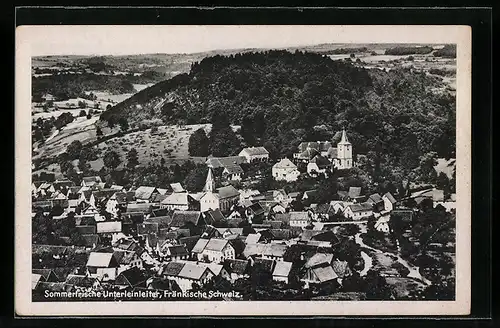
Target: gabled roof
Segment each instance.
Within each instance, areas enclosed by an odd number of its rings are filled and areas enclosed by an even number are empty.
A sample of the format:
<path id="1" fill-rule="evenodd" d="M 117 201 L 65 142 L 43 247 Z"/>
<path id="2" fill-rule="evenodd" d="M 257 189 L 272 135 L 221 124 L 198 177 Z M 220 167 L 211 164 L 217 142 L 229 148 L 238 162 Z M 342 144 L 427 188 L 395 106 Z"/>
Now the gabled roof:
<path id="1" fill-rule="evenodd" d="M 161 203 L 161 204 L 166 205 L 182 205 L 186 206 L 189 205 L 189 194 L 186 192 L 174 192 L 166 197 Z"/>
<path id="2" fill-rule="evenodd" d="M 208 158 L 206 162 L 207 166 L 211 167 L 215 169 L 216 168 L 230 166 L 236 164 L 241 164 L 246 162 L 246 158 L 242 156 L 231 156 L 227 157 L 214 157 Z"/>
<path id="3" fill-rule="evenodd" d="M 106 200 L 113 196 L 116 192 L 116 190 L 112 189 L 100 189 L 102 190 L 93 191 L 94 198 L 98 199 L 99 200 Z"/>
<path id="4" fill-rule="evenodd" d="M 235 189 L 232 185 L 228 185 L 228 186 L 221 187 L 217 189 L 217 193 L 219 197 L 219 198 L 223 199 L 227 198 L 240 196 L 239 195 L 239 193 L 237 189 Z"/>
<path id="5" fill-rule="evenodd" d="M 242 275 L 248 273 L 249 263 L 247 260 L 232 259 L 229 259 L 225 260 L 225 266 L 226 266 L 229 273 L 234 273 L 240 275 Z"/>
<path id="6" fill-rule="evenodd" d="M 47 281 L 49 282 L 52 280 L 57 280 L 57 276 L 55 274 L 52 269 L 32 269 L 32 273 L 41 275 L 43 279 L 43 281 Z"/>
<path id="7" fill-rule="evenodd" d="M 99 242 L 99 236 L 96 234 L 83 234 L 81 235 L 84 241 L 84 245 L 87 247 L 93 247 L 93 246 L 98 244 Z"/>
<path id="8" fill-rule="evenodd" d="M 71 285 L 69 285 L 63 282 L 39 282 L 36 287 L 35 289 L 41 291 L 45 291 L 47 290 L 53 292 L 69 292 L 73 290 L 75 288 Z"/>
<path id="9" fill-rule="evenodd" d="M 310 160 L 311 159 L 315 156 L 319 154 L 319 151 L 313 148 L 309 149 L 307 149 L 301 152 L 297 157 L 300 159 Z"/>
<path id="10" fill-rule="evenodd" d="M 199 221 L 201 217 L 201 212 L 197 211 L 175 211 L 172 216 L 172 221 L 171 226 L 179 228 L 185 225 L 186 223 L 190 222 L 194 224 L 195 226 L 199 224 Z"/>
<path id="11" fill-rule="evenodd" d="M 348 196 L 351 198 L 356 198 L 361 196 L 361 187 L 350 187 L 348 192 Z"/>
<path id="12" fill-rule="evenodd" d="M 263 253 L 266 246 L 266 244 L 257 243 L 255 244 L 247 244 L 243 252 L 243 256 L 246 258 L 247 258 L 254 255 L 258 255 Z"/>
<path id="13" fill-rule="evenodd" d="M 115 263 L 116 263 L 112 253 L 91 252 L 88 259 L 86 266 L 89 267 L 96 267 L 105 268 L 114 267 Z"/>
<path id="14" fill-rule="evenodd" d="M 152 209 L 152 205 L 149 203 L 134 203 L 130 204 L 127 204 L 126 212 L 129 213 L 150 213 Z"/>
<path id="15" fill-rule="evenodd" d="M 262 223 L 265 225 L 270 225 L 272 229 L 281 229 L 282 225 L 283 227 L 283 222 L 278 220 L 264 220 Z"/>
<path id="16" fill-rule="evenodd" d="M 243 174 L 244 172 L 240 165 L 234 164 L 236 165 L 230 165 L 224 166 L 224 171 L 225 171 L 229 174 Z"/>
<path id="17" fill-rule="evenodd" d="M 135 201 L 135 192 L 116 192 L 113 197 L 116 199 L 117 203 L 121 204 L 125 204 L 129 202 Z"/>
<path id="18" fill-rule="evenodd" d="M 290 229 L 274 229 L 274 228 L 268 230 L 272 236 L 273 240 L 288 240 L 292 238 L 292 233 Z"/>
<path id="19" fill-rule="evenodd" d="M 267 155 L 270 153 L 263 147 L 259 146 L 257 147 L 248 147 L 243 149 L 240 153 L 244 152 L 249 155 L 252 156 L 263 155 Z"/>
<path id="20" fill-rule="evenodd" d="M 97 225 L 97 233 L 112 233 L 121 232 L 122 230 L 122 222 L 120 221 L 108 221 L 104 222 L 97 222 L 96 227 Z"/>
<path id="21" fill-rule="evenodd" d="M 205 273 L 206 272 L 211 270 L 207 267 L 186 262 L 179 273 L 178 274 L 179 277 L 195 280 L 200 280 Z"/>
<path id="22" fill-rule="evenodd" d="M 116 277 L 115 281 L 115 285 L 124 285 L 133 287 L 138 285 L 146 281 L 147 278 L 146 278 L 144 274 L 140 269 L 136 267 L 132 267 L 122 272 Z"/>
<path id="23" fill-rule="evenodd" d="M 287 158 L 282 158 L 278 163 L 274 164 L 273 168 L 278 169 L 297 169 L 297 166 Z"/>
<path id="24" fill-rule="evenodd" d="M 330 281 L 335 279 L 339 277 L 337 275 L 331 266 L 325 266 L 323 267 L 317 267 L 312 269 L 313 272 L 318 279 L 321 283 Z"/>
<path id="25" fill-rule="evenodd" d="M 185 246 L 183 245 L 176 245 L 172 246 L 169 246 L 168 249 L 172 257 L 173 256 L 185 256 L 189 255 L 189 254 Z"/>
<path id="26" fill-rule="evenodd" d="M 157 194 L 153 194 L 153 195 L 150 200 L 153 203 L 160 203 L 169 195 L 159 193 Z"/>
<path id="27" fill-rule="evenodd" d="M 369 203 L 363 202 L 365 203 L 354 204 L 348 205 L 347 208 L 350 208 L 353 213 L 358 212 L 364 211 L 368 211 L 372 210 L 372 205 Z"/>
<path id="28" fill-rule="evenodd" d="M 229 243 L 228 240 L 224 239 L 217 239 L 213 238 L 209 240 L 209 241 L 206 245 L 204 249 L 204 250 L 217 251 L 222 251 L 228 244 Z"/>
<path id="29" fill-rule="evenodd" d="M 155 187 L 145 186 L 139 186 L 135 191 L 135 195 L 136 199 L 147 200 L 149 200 L 154 192 L 156 192 L 156 188 Z"/>
<path id="30" fill-rule="evenodd" d="M 333 262 L 333 258 L 334 258 L 333 254 L 327 253 L 317 253 L 308 259 L 304 266 L 307 268 L 311 268 L 313 267 L 325 265 L 329 265 Z"/>
<path id="31" fill-rule="evenodd" d="M 261 215 L 265 213 L 265 211 L 262 205 L 258 202 L 257 202 L 248 207 L 248 208 L 253 214 L 257 216 L 257 215 Z"/>
<path id="32" fill-rule="evenodd" d="M 367 202 L 373 204 L 377 204 L 384 201 L 383 200 L 382 197 L 377 193 L 370 195 L 367 200 Z"/>
<path id="33" fill-rule="evenodd" d="M 208 220 L 207 222 L 214 223 L 212 222 L 221 221 L 225 219 L 225 218 L 220 209 L 216 209 L 216 210 L 209 209 L 203 213 Z"/>
<path id="34" fill-rule="evenodd" d="M 202 253 L 209 241 L 209 239 L 200 238 L 195 245 L 191 251 L 191 252 L 196 253 Z"/>
<path id="35" fill-rule="evenodd" d="M 171 225 L 173 220 L 172 216 L 160 216 L 156 217 L 150 217 L 144 220 L 144 223 L 155 224 L 157 224 L 159 229 L 171 227 L 169 226 Z"/>
<path id="36" fill-rule="evenodd" d="M 250 234 L 246 237 L 245 242 L 247 244 L 254 244 L 258 243 L 261 237 L 261 234 L 259 233 L 255 233 L 257 234 Z"/>
<path id="37" fill-rule="evenodd" d="M 184 192 L 185 190 L 181 184 L 182 183 L 173 183 L 171 184 L 170 185 L 170 186 L 173 192 L 175 193 Z"/>
<path id="38" fill-rule="evenodd" d="M 258 267 L 264 271 L 268 272 L 272 274 L 273 270 L 274 270 L 275 262 L 274 260 L 261 258 L 256 258 L 254 261 L 254 266 L 257 267 Z"/>
<path id="39" fill-rule="evenodd" d="M 66 278 L 65 282 L 66 284 L 75 286 L 80 287 L 92 287 L 98 279 L 93 278 L 83 275 L 69 274 Z"/>
<path id="40" fill-rule="evenodd" d="M 281 261 L 277 261 L 273 272 L 273 276 L 283 277 L 287 277 L 291 274 L 290 273 L 292 266 L 292 262 Z"/>
<path id="41" fill-rule="evenodd" d="M 170 276 L 178 276 L 184 266 L 184 263 L 176 262 L 168 262 L 167 264 L 163 266 L 162 274 Z"/>
<path id="42" fill-rule="evenodd" d="M 301 211 L 291 211 L 293 212 L 289 212 L 290 216 L 290 221 L 308 221 L 310 220 L 309 215 L 307 212 Z"/>
<path id="43" fill-rule="evenodd" d="M 95 234 L 96 232 L 96 226 L 94 225 L 78 225 L 80 226 L 76 226 L 76 230 L 81 234 Z"/>
<path id="44" fill-rule="evenodd" d="M 388 202 L 391 202 L 393 204 L 395 204 L 397 201 L 393 196 L 391 193 L 388 192 L 386 193 L 381 197 L 386 198 L 390 201 Z"/>
<path id="45" fill-rule="evenodd" d="M 34 290 L 37 286 L 39 282 L 43 282 L 44 280 L 44 278 L 39 274 L 32 273 L 32 290 Z"/>
<path id="46" fill-rule="evenodd" d="M 286 251 L 287 247 L 286 245 L 276 244 L 266 244 L 262 253 L 264 255 L 276 257 L 283 257 Z"/>
<path id="47" fill-rule="evenodd" d="M 192 252 L 194 247 L 200 238 L 201 237 L 197 235 L 195 236 L 183 237 L 179 238 L 179 244 L 183 244 L 185 245 L 188 252 Z"/>
<path id="48" fill-rule="evenodd" d="M 133 261 L 136 254 L 134 251 L 117 250 L 115 249 L 113 253 L 112 253 L 116 260 L 119 264 L 126 265 L 130 264 L 131 261 Z"/>
<path id="49" fill-rule="evenodd" d="M 327 158 L 320 155 L 315 155 L 310 161 L 310 163 L 314 163 L 320 168 L 332 167 L 332 164 Z"/>

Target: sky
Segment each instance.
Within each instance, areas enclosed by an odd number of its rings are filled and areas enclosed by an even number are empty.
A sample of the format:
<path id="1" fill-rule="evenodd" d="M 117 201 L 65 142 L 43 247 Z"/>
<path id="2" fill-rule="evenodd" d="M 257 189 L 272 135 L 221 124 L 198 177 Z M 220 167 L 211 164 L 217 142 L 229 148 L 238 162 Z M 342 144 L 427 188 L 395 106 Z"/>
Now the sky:
<path id="1" fill-rule="evenodd" d="M 273 48 L 313 45 L 327 43 L 443 43 L 456 37 L 456 27 L 450 26 L 383 26 L 295 25 L 235 25 L 231 26 L 215 25 L 196 26 L 168 25 L 146 25 L 138 26 L 116 25 L 91 25 L 87 26 L 65 25 L 53 25 L 49 26 L 22 26 L 17 29 L 18 42 L 29 43 L 32 56 L 57 55 L 117 55 L 163 53 L 193 53 L 214 50 L 252 48 Z"/>

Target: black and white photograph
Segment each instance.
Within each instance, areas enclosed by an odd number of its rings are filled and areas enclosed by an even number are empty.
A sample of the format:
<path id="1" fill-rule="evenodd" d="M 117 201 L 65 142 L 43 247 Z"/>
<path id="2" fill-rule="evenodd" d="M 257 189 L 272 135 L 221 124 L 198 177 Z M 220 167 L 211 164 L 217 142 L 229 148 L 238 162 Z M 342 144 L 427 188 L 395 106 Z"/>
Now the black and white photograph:
<path id="1" fill-rule="evenodd" d="M 104 312 L 108 305 L 133 311 L 138 303 L 157 314 L 192 311 L 181 304 L 194 304 L 202 314 L 210 308 L 238 307 L 241 314 L 253 309 L 252 304 L 259 304 L 259 313 L 309 314 L 307 304 L 321 304 L 317 313 L 360 313 L 365 310 L 389 311 L 376 301 L 390 301 L 414 314 L 422 303 L 430 311 L 467 311 L 470 251 L 469 175 L 470 111 L 470 33 L 456 26 L 413 27 L 351 26 L 260 26 L 29 26 L 18 29 L 27 39 L 19 65 L 29 63 L 17 77 L 23 81 L 22 111 L 23 129 L 21 154 L 23 187 L 18 188 L 16 222 L 24 243 L 16 257 L 16 265 L 24 265 L 16 281 L 29 305 L 56 314 L 67 305 L 77 312 L 85 305 Z M 275 311 L 280 303 L 290 308 Z M 462 308 L 451 310 L 459 300 Z"/>

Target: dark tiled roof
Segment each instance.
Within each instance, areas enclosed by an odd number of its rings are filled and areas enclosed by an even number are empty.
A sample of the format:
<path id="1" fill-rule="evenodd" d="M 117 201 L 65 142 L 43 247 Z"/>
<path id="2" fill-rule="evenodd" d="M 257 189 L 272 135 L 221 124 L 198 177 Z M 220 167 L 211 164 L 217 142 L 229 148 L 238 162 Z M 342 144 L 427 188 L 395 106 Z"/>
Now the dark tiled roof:
<path id="1" fill-rule="evenodd" d="M 184 266 L 184 263 L 176 262 L 168 262 L 167 264 L 163 266 L 162 274 L 170 276 L 177 276 L 181 271 Z"/>
<path id="2" fill-rule="evenodd" d="M 122 272 L 116 277 L 115 282 L 116 285 L 126 285 L 134 287 L 141 283 L 145 282 L 147 278 L 144 274 L 140 269 L 136 267 L 133 267 L 129 269 Z"/>
<path id="3" fill-rule="evenodd" d="M 240 275 L 242 275 L 248 273 L 249 265 L 248 261 L 246 260 L 241 260 L 237 259 L 231 260 L 233 259 L 229 259 L 225 261 L 224 265 L 229 273 L 234 273 Z"/>
<path id="4" fill-rule="evenodd" d="M 197 242 L 200 238 L 200 236 L 191 236 L 189 237 L 185 237 L 179 238 L 179 243 L 185 245 L 187 250 L 190 252 L 191 252 L 193 248 L 196 244 Z"/>
<path id="5" fill-rule="evenodd" d="M 183 226 L 187 223 L 190 222 L 194 224 L 195 226 L 199 224 L 199 221 L 201 216 L 201 212 L 197 211 L 175 211 L 173 215 L 172 220 L 171 226 L 174 227 L 179 227 L 179 228 Z"/>

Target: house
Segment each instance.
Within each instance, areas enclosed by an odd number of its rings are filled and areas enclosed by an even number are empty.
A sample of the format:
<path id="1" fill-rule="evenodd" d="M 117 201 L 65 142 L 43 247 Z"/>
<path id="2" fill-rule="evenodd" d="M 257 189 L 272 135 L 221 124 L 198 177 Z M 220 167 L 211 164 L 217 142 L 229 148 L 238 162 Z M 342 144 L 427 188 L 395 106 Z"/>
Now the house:
<path id="1" fill-rule="evenodd" d="M 107 189 L 103 189 L 97 190 L 93 192 L 94 201 L 96 206 L 100 206 L 102 204 L 107 204 L 107 202 L 116 192 L 115 190 L 108 188 Z"/>
<path id="2" fill-rule="evenodd" d="M 112 234 L 121 233 L 122 231 L 122 222 L 120 221 L 107 221 L 103 222 L 97 222 L 96 225 L 96 230 L 97 234 Z"/>
<path id="3" fill-rule="evenodd" d="M 317 147 L 317 143 L 312 142 L 310 143 L 301 143 L 299 146 L 299 152 L 293 154 L 294 161 L 306 163 L 310 161 L 314 156 L 319 155 L 320 155 L 320 153 L 317 149 L 313 148 L 309 148 L 309 147 L 303 150 L 300 150 L 303 145 L 309 146 L 309 145 L 313 146 L 316 144 L 316 148 Z"/>
<path id="4" fill-rule="evenodd" d="M 189 253 L 185 246 L 183 245 L 167 245 L 169 246 L 161 247 L 161 254 L 164 259 L 168 261 L 176 261 L 187 260 L 189 257 Z"/>
<path id="5" fill-rule="evenodd" d="M 352 272 L 347 261 L 341 261 L 337 259 L 333 261 L 331 265 L 334 271 L 337 276 L 337 281 L 342 284 L 342 279 L 344 279 L 344 278 L 352 275 Z"/>
<path id="6" fill-rule="evenodd" d="M 208 167 L 213 169 L 222 168 L 227 167 L 225 166 L 239 165 L 246 162 L 246 158 L 242 156 L 231 156 L 227 157 L 212 157 L 208 158 L 206 162 L 205 162 Z"/>
<path id="7" fill-rule="evenodd" d="M 178 243 L 185 246 L 187 251 L 191 254 L 192 252 L 192 250 L 200 238 L 199 234 L 194 236 L 184 237 L 179 238 Z"/>
<path id="8" fill-rule="evenodd" d="M 344 217 L 347 218 L 355 220 L 360 220 L 364 218 L 366 218 L 373 215 L 372 205 L 368 203 L 364 203 L 354 204 L 346 206 L 346 207 L 343 213 Z"/>
<path id="9" fill-rule="evenodd" d="M 185 190 L 181 184 L 182 183 L 174 183 L 170 184 L 170 186 L 173 192 L 176 193 L 180 193 L 185 192 Z"/>
<path id="10" fill-rule="evenodd" d="M 146 287 L 146 282 L 147 278 L 143 271 L 137 267 L 133 267 L 123 271 L 117 276 L 115 280 L 114 285 L 123 288 Z"/>
<path id="11" fill-rule="evenodd" d="M 239 192 L 231 185 L 222 187 L 217 189 L 215 187 L 215 183 L 212 170 L 210 167 L 209 169 L 205 185 L 203 190 L 204 192 L 200 199 L 200 210 L 204 212 L 210 209 L 214 210 L 219 209 L 224 213 L 226 213 L 230 211 L 232 207 L 238 203 L 240 196 Z"/>
<path id="12" fill-rule="evenodd" d="M 97 278 L 104 281 L 109 280 L 114 280 L 117 274 L 119 265 L 113 253 L 91 252 L 89 255 L 86 265 L 87 271 L 88 276 L 92 278 Z"/>
<path id="13" fill-rule="evenodd" d="M 289 212 L 290 218 L 289 225 L 292 227 L 299 227 L 304 228 L 310 224 L 311 220 L 308 213 L 306 212 L 299 212 L 291 211 L 293 212 Z"/>
<path id="14" fill-rule="evenodd" d="M 102 183 L 103 182 L 101 178 L 98 176 L 91 176 L 89 177 L 83 177 L 82 179 L 81 186 L 84 187 L 94 187 L 98 184 Z"/>
<path id="15" fill-rule="evenodd" d="M 157 194 L 158 192 L 156 188 L 155 187 L 145 186 L 139 186 L 135 191 L 135 197 L 138 202 L 150 202 L 152 198 L 155 193 Z"/>
<path id="16" fill-rule="evenodd" d="M 332 164 L 327 158 L 320 155 L 316 155 L 311 159 L 307 165 L 307 172 L 310 176 L 315 177 L 322 175 L 326 176 L 330 173 L 333 172 L 333 166 Z"/>
<path id="17" fill-rule="evenodd" d="M 256 258 L 254 259 L 250 259 L 250 263 L 252 263 L 253 269 L 254 271 L 258 271 L 265 272 L 271 275 L 273 273 L 276 263 L 274 260 L 261 258 Z"/>
<path id="18" fill-rule="evenodd" d="M 246 208 L 245 213 L 250 223 L 251 221 L 255 219 L 263 218 L 265 211 L 263 207 L 257 202 Z"/>
<path id="19" fill-rule="evenodd" d="M 113 217 L 117 217 L 120 210 L 124 211 L 126 208 L 128 203 L 134 202 L 135 200 L 135 193 L 133 192 L 117 192 L 111 196 L 106 203 L 106 212 L 110 213 Z"/>
<path id="20" fill-rule="evenodd" d="M 113 249 L 113 255 L 117 262 L 119 266 L 117 272 L 117 274 L 130 268 L 135 267 L 142 269 L 143 267 L 143 261 L 139 255 L 139 254 L 134 251 L 123 250 Z"/>
<path id="21" fill-rule="evenodd" d="M 267 259 L 278 261 L 283 261 L 283 257 L 286 251 L 287 247 L 286 245 L 278 244 L 266 244 L 266 245 L 263 249 L 262 254 L 262 258 Z"/>
<path id="22" fill-rule="evenodd" d="M 342 214 L 344 211 L 346 206 L 349 205 L 353 204 L 352 202 L 348 202 L 335 200 L 330 202 L 331 210 L 333 213 L 334 214 Z"/>
<path id="23" fill-rule="evenodd" d="M 234 164 L 235 165 L 230 165 L 224 166 L 223 170 L 222 175 L 225 179 L 233 181 L 240 181 L 244 172 L 240 165 Z"/>
<path id="24" fill-rule="evenodd" d="M 190 205 L 193 201 L 192 197 L 186 192 L 174 192 L 166 197 L 160 204 L 160 208 L 164 209 L 175 210 L 182 210 L 186 211 L 190 209 Z"/>
<path id="25" fill-rule="evenodd" d="M 96 206 L 96 201 L 92 190 L 83 190 L 79 195 L 79 199 L 80 203 L 84 202 L 94 207 Z"/>
<path id="26" fill-rule="evenodd" d="M 372 205 L 372 209 L 377 212 L 384 210 L 384 201 L 381 196 L 377 193 L 370 195 L 366 201 L 366 203 L 368 203 Z"/>
<path id="27" fill-rule="evenodd" d="M 249 271 L 250 267 L 249 262 L 248 260 L 234 259 L 227 259 L 229 260 L 225 260 L 224 265 L 226 269 L 230 276 L 230 281 L 233 282 L 239 279 L 242 279 L 249 278 Z"/>
<path id="28" fill-rule="evenodd" d="M 396 200 L 391 193 L 387 192 L 382 197 L 384 204 L 384 210 L 387 211 L 392 211 L 394 207 L 397 202 Z"/>
<path id="29" fill-rule="evenodd" d="M 172 216 L 172 221 L 170 225 L 171 228 L 178 229 L 184 227 L 188 224 L 192 224 L 193 226 L 197 227 L 203 224 L 204 222 L 200 211 L 185 211 L 175 210 Z"/>
<path id="30" fill-rule="evenodd" d="M 82 234 L 81 236 L 83 240 L 83 243 L 86 249 L 92 249 L 96 248 L 99 243 L 100 240 L 99 235 L 95 234 Z"/>
<path id="31" fill-rule="evenodd" d="M 209 224 L 213 224 L 216 222 L 222 222 L 226 220 L 226 219 L 220 210 L 221 209 L 217 209 L 215 210 L 210 209 L 205 212 L 202 213 L 206 223 Z"/>
<path id="32" fill-rule="evenodd" d="M 93 289 L 101 285 L 97 278 L 93 278 L 85 275 L 77 274 L 69 274 L 64 282 L 68 285 L 71 285 L 77 288 L 88 289 Z"/>
<path id="33" fill-rule="evenodd" d="M 309 284 L 321 284 L 334 281 L 339 277 L 335 272 L 332 266 L 320 266 L 308 269 L 305 274 L 300 280 L 306 282 L 306 286 Z"/>
<path id="34" fill-rule="evenodd" d="M 375 223 L 374 228 L 378 231 L 382 232 L 387 233 L 390 231 L 389 223 L 390 219 L 390 216 L 388 212 L 387 214 L 383 215 L 380 216 Z"/>
<path id="35" fill-rule="evenodd" d="M 300 174 L 298 170 L 296 165 L 287 158 L 284 158 L 277 163 L 273 165 L 272 170 L 272 175 L 275 180 L 280 181 L 285 181 L 289 182 L 297 180 Z"/>
<path id="36" fill-rule="evenodd" d="M 245 243 L 248 244 L 256 244 L 262 241 L 262 236 L 260 233 L 256 233 L 254 234 L 248 234 L 245 240 Z"/>
<path id="37" fill-rule="evenodd" d="M 152 204 L 148 203 L 129 203 L 127 205 L 125 213 L 129 215 L 132 214 L 138 213 L 139 214 L 146 215 L 151 213 L 152 211 Z"/>
<path id="38" fill-rule="evenodd" d="M 350 187 L 347 196 L 347 198 L 352 201 L 356 201 L 363 197 L 361 194 L 361 187 Z"/>
<path id="39" fill-rule="evenodd" d="M 196 262 L 197 265 L 206 267 L 213 273 L 215 277 L 221 277 L 227 280 L 230 280 L 230 275 L 227 270 L 222 264 L 210 263 L 200 262 Z M 182 261 L 181 262 L 187 263 L 191 263 L 193 262 Z"/>
<path id="40" fill-rule="evenodd" d="M 192 250 L 193 256 L 197 258 L 199 261 L 212 262 L 220 263 L 227 259 L 235 259 L 235 251 L 234 247 L 230 244 L 228 240 L 222 239 L 217 239 L 213 238 L 209 239 L 200 238 L 197 243 Z"/>
<path id="41" fill-rule="evenodd" d="M 158 234 L 159 230 L 158 223 L 152 222 L 144 222 L 142 223 L 138 223 L 137 226 L 137 235 L 140 236 L 145 236 L 149 234 Z"/>
<path id="42" fill-rule="evenodd" d="M 162 274 L 168 279 L 174 280 L 181 289 L 183 291 L 187 291 L 192 289 L 194 284 L 201 286 L 209 281 L 215 275 L 208 267 L 200 265 L 195 263 L 185 262 L 168 262 L 162 269 L 161 275 Z"/>
<path id="43" fill-rule="evenodd" d="M 59 280 L 57 276 L 52 269 L 32 269 L 32 274 L 37 274 L 41 276 L 42 277 L 42 281 L 47 282 L 58 282 Z"/>
<path id="44" fill-rule="evenodd" d="M 247 163 L 266 161 L 269 159 L 269 152 L 263 147 L 247 147 L 240 151 L 241 152 L 237 155 L 245 158 Z"/>
<path id="45" fill-rule="evenodd" d="M 38 274 L 32 273 L 32 290 L 35 290 L 40 282 L 44 282 L 44 279 L 42 275 Z"/>
<path id="46" fill-rule="evenodd" d="M 273 271 L 272 276 L 273 280 L 275 281 L 284 282 L 285 284 L 289 284 L 289 279 L 291 274 L 292 262 L 280 261 L 278 261 Z"/>

